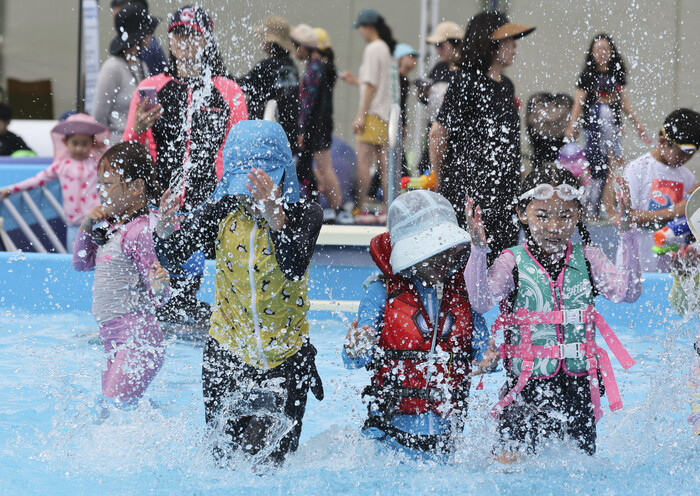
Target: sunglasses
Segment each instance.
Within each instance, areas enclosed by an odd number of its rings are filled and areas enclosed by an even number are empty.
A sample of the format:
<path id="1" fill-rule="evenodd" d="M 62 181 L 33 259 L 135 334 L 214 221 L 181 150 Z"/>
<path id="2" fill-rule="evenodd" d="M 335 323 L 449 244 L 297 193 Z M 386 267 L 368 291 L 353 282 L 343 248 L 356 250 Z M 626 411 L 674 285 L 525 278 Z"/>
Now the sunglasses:
<path id="1" fill-rule="evenodd" d="M 547 200 L 553 198 L 555 192 L 559 198 L 565 201 L 570 201 L 576 199 L 581 199 L 585 191 L 584 187 L 576 188 L 568 184 L 562 184 L 555 187 L 550 184 L 540 184 L 531 189 L 519 196 L 519 200 L 522 200 L 532 198 L 539 200 Z"/>
<path id="2" fill-rule="evenodd" d="M 697 146 L 694 144 L 681 144 L 674 141 L 667 136 L 666 132 L 664 127 L 662 127 L 661 132 L 662 136 L 671 144 L 677 147 L 684 153 L 690 155 L 694 154 L 697 150 Z"/>

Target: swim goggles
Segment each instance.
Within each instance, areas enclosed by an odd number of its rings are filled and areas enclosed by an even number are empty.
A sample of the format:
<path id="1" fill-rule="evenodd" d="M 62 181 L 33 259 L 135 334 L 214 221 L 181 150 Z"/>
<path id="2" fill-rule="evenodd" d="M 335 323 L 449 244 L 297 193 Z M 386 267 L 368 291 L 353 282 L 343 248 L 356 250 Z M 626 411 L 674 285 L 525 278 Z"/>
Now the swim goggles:
<path id="1" fill-rule="evenodd" d="M 540 184 L 531 189 L 519 196 L 519 200 L 523 200 L 529 198 L 533 198 L 539 200 L 546 200 L 550 199 L 554 196 L 555 192 L 559 198 L 565 201 L 568 201 L 576 199 L 581 199 L 585 191 L 584 187 L 576 188 L 568 184 L 562 184 L 555 187 L 550 184 L 544 183 L 546 184 Z"/>
<path id="2" fill-rule="evenodd" d="M 671 144 L 679 148 L 683 152 L 690 155 L 694 154 L 697 150 L 697 145 L 693 144 L 681 144 L 674 141 L 668 137 L 664 127 L 662 127 L 661 132 L 662 136 Z"/>

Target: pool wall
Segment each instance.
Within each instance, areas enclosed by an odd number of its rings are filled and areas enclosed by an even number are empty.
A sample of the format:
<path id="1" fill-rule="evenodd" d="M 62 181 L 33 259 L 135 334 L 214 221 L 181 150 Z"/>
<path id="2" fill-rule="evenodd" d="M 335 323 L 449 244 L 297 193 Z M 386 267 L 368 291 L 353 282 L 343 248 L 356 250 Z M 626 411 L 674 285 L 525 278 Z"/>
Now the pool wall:
<path id="1" fill-rule="evenodd" d="M 70 311 L 90 311 L 92 302 L 92 273 L 79 273 L 73 270 L 70 255 L 25 253 L 19 252 L 14 253 L 0 252 L 0 279 L 2 286 L 0 293 L 0 307 L 6 311 L 41 314 Z M 671 321 L 679 320 L 670 307 L 667 296 L 671 286 L 671 276 L 667 274 L 644 274 L 642 296 L 633 304 L 614 304 L 600 297 L 596 301 L 598 310 L 622 336 L 626 333 L 645 334 L 663 334 Z M 310 275 L 309 294 L 312 304 L 311 318 L 339 318 L 340 311 L 350 318 L 363 294 L 362 284 L 368 276 L 376 272 L 374 268 L 367 266 L 355 266 L 312 264 Z M 214 292 L 214 263 L 208 260 L 205 278 L 199 295 L 206 301 L 213 302 Z M 495 317 L 495 309 L 486 315 L 491 323 Z"/>

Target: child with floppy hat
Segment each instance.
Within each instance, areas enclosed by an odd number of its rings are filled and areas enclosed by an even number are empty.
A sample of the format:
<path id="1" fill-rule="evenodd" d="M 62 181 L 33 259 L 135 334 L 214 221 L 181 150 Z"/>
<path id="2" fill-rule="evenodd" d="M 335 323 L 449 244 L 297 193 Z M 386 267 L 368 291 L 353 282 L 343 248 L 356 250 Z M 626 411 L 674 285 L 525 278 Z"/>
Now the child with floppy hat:
<path id="1" fill-rule="evenodd" d="M 369 397 L 368 415 L 361 432 L 369 437 L 382 440 L 391 446 L 407 448 L 415 452 L 448 453 L 454 449 L 455 433 L 461 431 L 466 414 L 471 377 L 493 369 L 498 359 L 494 344 L 489 342 L 484 318 L 471 309 L 462 274 L 468 255 L 469 235 L 458 226 L 454 210 L 446 199 L 432 191 L 418 190 L 402 194 L 391 204 L 388 214 L 388 232 L 374 237 L 370 245 L 370 254 L 382 273 L 368 279 L 358 313 L 345 339 L 344 359 L 348 368 L 367 367 L 374 376 L 362 395 Z"/>
<path id="2" fill-rule="evenodd" d="M 180 230 L 174 231 L 178 206 L 167 191 L 163 196 L 155 236 L 156 251 L 164 267 L 171 269 L 184 262 L 196 251 L 214 247 L 216 254 L 216 295 L 208 339 L 205 345 L 202 371 L 206 422 L 213 432 L 226 440 L 214 446 L 214 455 L 223 462 L 238 449 L 265 461 L 281 463 L 287 453 L 297 449 L 309 388 L 319 401 L 323 396 L 323 388 L 315 366 L 315 348 L 309 343 L 309 324 L 306 318 L 309 307 L 307 292 L 309 266 L 322 222 L 322 210 L 318 204 L 300 200 L 295 165 L 284 130 L 275 122 L 254 120 L 237 123 L 227 137 L 224 152 L 224 174 L 213 195 L 200 209 L 181 218 Z M 240 415 L 240 403 L 259 406 Z"/>
<path id="3" fill-rule="evenodd" d="M 54 180 L 59 180 L 61 185 L 62 201 L 67 221 L 66 245 L 70 252 L 76 238 L 79 226 L 88 212 L 100 203 L 97 192 L 97 164 L 106 147 L 105 143 L 109 136 L 108 127 L 98 123 L 91 116 L 79 113 L 70 116 L 56 125 L 51 132 L 54 148 L 54 160 L 49 167 L 30 178 L 4 188 L 0 190 L 0 196 L 4 199 L 13 194 L 41 187 Z"/>

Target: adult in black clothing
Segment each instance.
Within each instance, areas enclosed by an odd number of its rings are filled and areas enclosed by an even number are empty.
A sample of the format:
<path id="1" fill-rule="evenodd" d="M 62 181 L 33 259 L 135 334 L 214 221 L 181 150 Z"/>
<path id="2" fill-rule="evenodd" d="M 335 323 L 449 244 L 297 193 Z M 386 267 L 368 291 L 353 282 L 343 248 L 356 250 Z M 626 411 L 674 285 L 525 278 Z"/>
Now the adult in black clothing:
<path id="1" fill-rule="evenodd" d="M 501 72 L 513 62 L 516 46 L 515 40 L 532 32 L 535 28 L 509 22 L 504 14 L 497 12 L 484 12 L 476 15 L 469 23 L 463 43 L 463 67 L 448 88 L 444 101 L 430 132 L 430 160 L 435 174 L 439 192 L 453 204 L 461 226 L 465 225 L 464 209 L 467 197 L 471 197 L 481 208 L 490 248 L 489 264 L 505 249 L 518 243 L 518 227 L 514 221 L 516 196 L 520 181 L 521 164 L 520 147 L 520 121 L 513 83 Z"/>
<path id="2" fill-rule="evenodd" d="M 247 96 L 249 119 L 263 119 L 267 102 L 273 99 L 277 101 L 277 120 L 285 131 L 293 152 L 297 152 L 297 124 L 299 113 L 299 72 L 290 55 L 295 50 L 289 34 L 290 27 L 286 19 L 276 16 L 268 16 L 256 30 L 261 38 L 263 49 L 269 56 L 257 64 L 245 75 L 236 80 Z"/>
<path id="3" fill-rule="evenodd" d="M 12 119 L 12 109 L 8 105 L 0 103 L 0 156 L 8 156 L 20 150 L 27 150 L 31 151 L 22 138 L 8 130 L 8 127 Z"/>

